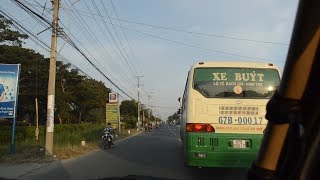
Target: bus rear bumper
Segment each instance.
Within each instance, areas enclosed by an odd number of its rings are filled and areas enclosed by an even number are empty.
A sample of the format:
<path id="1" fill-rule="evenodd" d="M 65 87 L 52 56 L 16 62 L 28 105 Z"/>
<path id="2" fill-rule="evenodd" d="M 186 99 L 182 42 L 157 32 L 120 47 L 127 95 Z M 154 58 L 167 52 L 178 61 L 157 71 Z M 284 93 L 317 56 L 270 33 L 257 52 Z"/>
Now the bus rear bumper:
<path id="1" fill-rule="evenodd" d="M 238 152 L 209 152 L 191 151 L 187 151 L 187 158 L 186 165 L 190 166 L 207 167 L 250 167 L 257 154 L 258 153 Z"/>

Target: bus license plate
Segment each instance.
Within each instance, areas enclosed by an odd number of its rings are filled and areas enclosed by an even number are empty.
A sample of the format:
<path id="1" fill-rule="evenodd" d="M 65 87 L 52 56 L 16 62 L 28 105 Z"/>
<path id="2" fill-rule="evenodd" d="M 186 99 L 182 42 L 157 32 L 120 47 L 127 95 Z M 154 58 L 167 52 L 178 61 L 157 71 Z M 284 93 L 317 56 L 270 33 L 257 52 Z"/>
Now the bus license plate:
<path id="1" fill-rule="evenodd" d="M 246 148 L 246 141 L 244 140 L 233 140 L 233 148 Z"/>

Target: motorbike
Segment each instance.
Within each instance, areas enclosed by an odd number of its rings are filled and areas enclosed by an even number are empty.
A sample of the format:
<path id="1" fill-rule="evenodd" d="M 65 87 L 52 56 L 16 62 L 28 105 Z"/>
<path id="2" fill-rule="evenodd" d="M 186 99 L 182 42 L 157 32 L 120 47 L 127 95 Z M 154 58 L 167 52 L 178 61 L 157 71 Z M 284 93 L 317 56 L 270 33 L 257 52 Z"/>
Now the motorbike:
<path id="1" fill-rule="evenodd" d="M 104 131 L 102 137 L 101 137 L 103 141 L 103 149 L 110 148 L 111 148 L 111 145 L 113 145 L 113 138 L 112 134 L 108 131 Z"/>
<path id="2" fill-rule="evenodd" d="M 148 127 L 148 129 L 151 133 L 152 129 L 152 124 L 149 124 Z"/>

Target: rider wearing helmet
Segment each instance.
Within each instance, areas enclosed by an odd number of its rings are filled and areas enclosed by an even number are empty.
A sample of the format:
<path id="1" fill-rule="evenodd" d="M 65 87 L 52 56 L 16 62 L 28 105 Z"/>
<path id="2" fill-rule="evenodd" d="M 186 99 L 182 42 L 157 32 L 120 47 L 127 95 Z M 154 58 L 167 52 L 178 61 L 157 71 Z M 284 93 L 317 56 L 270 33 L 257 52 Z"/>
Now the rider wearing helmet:
<path id="1" fill-rule="evenodd" d="M 109 132 L 113 140 L 114 134 L 114 130 L 111 125 L 111 123 L 107 123 L 107 127 L 104 129 L 104 133 L 107 132 Z M 113 141 L 112 144 L 113 146 Z"/>

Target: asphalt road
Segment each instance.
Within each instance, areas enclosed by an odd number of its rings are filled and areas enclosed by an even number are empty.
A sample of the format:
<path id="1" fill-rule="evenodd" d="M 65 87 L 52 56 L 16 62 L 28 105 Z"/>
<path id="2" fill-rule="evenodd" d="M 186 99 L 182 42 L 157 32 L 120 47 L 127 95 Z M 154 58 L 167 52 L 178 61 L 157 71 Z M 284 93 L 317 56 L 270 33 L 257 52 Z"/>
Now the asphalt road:
<path id="1" fill-rule="evenodd" d="M 240 169 L 219 168 L 189 168 L 184 166 L 181 148 L 181 142 L 179 138 L 179 131 L 178 127 L 166 125 L 162 125 L 161 127 L 151 132 L 143 132 L 137 135 L 118 142 L 116 144 L 113 148 L 105 150 L 98 150 L 82 157 L 71 160 L 55 163 L 32 172 L 21 178 L 26 179 L 43 179 L 47 180 L 56 179 L 99 179 L 115 177 L 118 179 L 133 175 L 138 179 L 218 179 L 229 180 L 243 179 L 247 169 L 239 168 Z"/>

